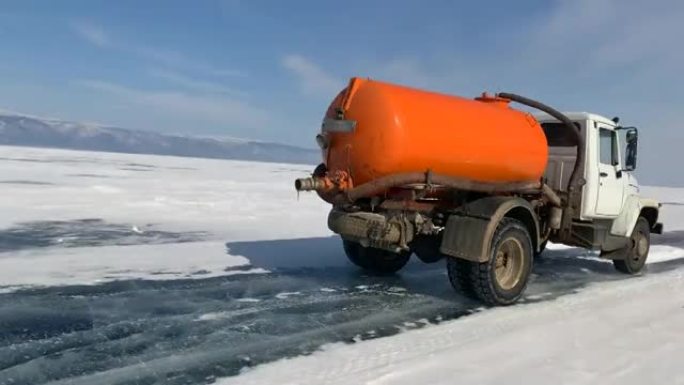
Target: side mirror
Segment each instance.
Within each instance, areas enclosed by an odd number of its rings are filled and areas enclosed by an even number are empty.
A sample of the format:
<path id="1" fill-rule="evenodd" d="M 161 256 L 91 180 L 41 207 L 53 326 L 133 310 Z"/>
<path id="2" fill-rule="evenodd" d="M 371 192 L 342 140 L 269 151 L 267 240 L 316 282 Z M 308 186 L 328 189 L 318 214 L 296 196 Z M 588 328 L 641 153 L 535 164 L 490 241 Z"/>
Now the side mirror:
<path id="1" fill-rule="evenodd" d="M 625 165 L 626 171 L 632 171 L 636 169 L 637 161 L 638 130 L 635 128 L 629 128 L 626 132 L 626 152 Z"/>

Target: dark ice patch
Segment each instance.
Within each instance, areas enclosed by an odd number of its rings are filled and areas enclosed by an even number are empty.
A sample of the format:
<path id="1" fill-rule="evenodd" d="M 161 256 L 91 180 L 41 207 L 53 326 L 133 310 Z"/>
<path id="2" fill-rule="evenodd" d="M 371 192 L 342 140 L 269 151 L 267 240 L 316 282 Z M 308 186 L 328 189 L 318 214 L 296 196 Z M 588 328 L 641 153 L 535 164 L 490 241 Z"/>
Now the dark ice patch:
<path id="1" fill-rule="evenodd" d="M 22 223 L 12 227 L 0 230 L 0 252 L 16 251 L 26 249 L 52 247 L 76 247 L 120 245 L 157 244 L 193 242 L 205 239 L 208 234 L 204 232 L 175 232 L 159 230 L 149 224 L 138 228 L 128 224 L 121 224 L 109 223 L 99 219 L 82 219 L 69 221 L 39 221 Z"/>
<path id="2" fill-rule="evenodd" d="M 672 231 L 666 232 L 662 234 L 651 234 L 651 243 L 654 245 L 666 245 L 678 247 L 684 247 L 684 230 L 678 230 L 676 231 Z"/>
<path id="3" fill-rule="evenodd" d="M 40 181 L 26 180 L 0 180 L 0 184 L 5 184 L 26 185 L 34 185 L 39 186 L 54 185 L 53 183 Z"/>
<path id="4" fill-rule="evenodd" d="M 241 272 L 253 270 L 254 268 L 255 267 L 250 264 L 246 264 L 244 265 L 230 266 L 225 268 L 224 271 L 227 272 Z"/>
<path id="5" fill-rule="evenodd" d="M 40 163 L 48 163 L 49 161 L 27 158 L 20 158 L 4 157 L 0 157 L 0 161 L 12 161 L 21 162 Z"/>
<path id="6" fill-rule="evenodd" d="M 152 169 L 157 168 L 156 166 L 148 164 L 138 163 L 126 163 L 125 165 L 126 167 L 139 168 Z"/>
<path id="7" fill-rule="evenodd" d="M 122 167 L 118 169 L 120 170 L 129 171 L 144 172 L 148 172 L 153 171 L 152 169 L 135 167 Z"/>
<path id="8" fill-rule="evenodd" d="M 88 173 L 77 173 L 75 174 L 66 174 L 66 176 L 73 177 L 96 178 L 110 178 L 113 176 L 109 175 L 98 174 Z"/>
<path id="9" fill-rule="evenodd" d="M 92 329 L 93 322 L 87 307 L 82 304 L 76 304 L 60 301 L 61 305 L 58 309 L 53 307 L 48 298 L 44 298 L 43 306 L 36 306 L 32 304 L 6 304 L 0 307 L 0 341 L 9 342 L 23 342 L 29 340 L 45 339 L 60 335 L 77 331 Z"/>
<path id="10" fill-rule="evenodd" d="M 74 158 L 52 157 L 44 158 L 40 159 L 32 158 L 10 157 L 0 157 L 0 161 L 13 161 L 17 162 L 38 163 L 52 163 L 75 164 L 81 164 L 85 163 L 94 164 L 99 164 L 106 163 L 106 160 L 99 159 L 95 158 Z"/>

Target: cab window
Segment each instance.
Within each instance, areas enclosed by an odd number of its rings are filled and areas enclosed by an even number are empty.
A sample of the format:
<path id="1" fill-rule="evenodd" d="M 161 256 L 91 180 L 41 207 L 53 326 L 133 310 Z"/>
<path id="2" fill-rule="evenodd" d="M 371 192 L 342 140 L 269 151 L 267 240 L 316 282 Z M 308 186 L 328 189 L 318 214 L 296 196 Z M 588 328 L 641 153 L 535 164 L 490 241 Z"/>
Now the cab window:
<path id="1" fill-rule="evenodd" d="M 607 129 L 601 128 L 599 131 L 600 163 L 607 165 L 613 165 L 611 166 L 619 165 L 619 161 L 617 140 L 617 136 L 615 132 Z"/>
<path id="2" fill-rule="evenodd" d="M 550 147 L 572 147 L 576 146 L 576 136 L 568 130 L 564 123 L 554 122 L 541 123 L 541 125 L 547 140 L 547 145 Z M 579 132 L 582 130 L 581 125 L 577 122 L 573 122 Z"/>

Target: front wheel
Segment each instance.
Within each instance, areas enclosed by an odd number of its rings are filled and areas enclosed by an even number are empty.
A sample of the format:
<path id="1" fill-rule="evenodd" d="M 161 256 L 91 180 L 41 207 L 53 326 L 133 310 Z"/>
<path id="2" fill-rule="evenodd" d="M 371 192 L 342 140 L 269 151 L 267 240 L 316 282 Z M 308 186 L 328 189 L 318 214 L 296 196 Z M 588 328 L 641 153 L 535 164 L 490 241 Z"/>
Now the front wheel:
<path id="1" fill-rule="evenodd" d="M 509 305 L 515 303 L 522 295 L 526 287 L 530 275 L 533 257 L 533 249 L 530 237 L 526 228 L 519 220 L 505 218 L 499 223 L 491 242 L 489 260 L 481 263 L 467 261 L 451 257 L 447 258 L 448 276 L 453 287 L 467 296 L 477 299 L 489 305 Z"/>
<path id="2" fill-rule="evenodd" d="M 643 268 L 647 259 L 650 247 L 650 228 L 649 223 L 645 218 L 640 217 L 625 248 L 618 250 L 622 258 L 613 260 L 614 266 L 619 272 L 632 275 L 638 274 Z"/>
<path id="3" fill-rule="evenodd" d="M 386 250 L 369 247 L 365 247 L 358 243 L 346 240 L 343 240 L 343 246 L 345 253 L 350 261 L 357 266 L 363 269 L 376 274 L 392 274 L 398 271 L 408 263 L 411 253 L 407 251 L 396 253 Z"/>

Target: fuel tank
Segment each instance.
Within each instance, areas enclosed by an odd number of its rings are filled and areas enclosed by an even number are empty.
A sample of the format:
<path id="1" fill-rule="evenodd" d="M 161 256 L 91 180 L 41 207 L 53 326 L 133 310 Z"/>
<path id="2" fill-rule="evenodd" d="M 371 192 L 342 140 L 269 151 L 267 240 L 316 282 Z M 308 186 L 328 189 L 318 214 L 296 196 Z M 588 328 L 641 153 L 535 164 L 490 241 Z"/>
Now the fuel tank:
<path id="1" fill-rule="evenodd" d="M 355 186 L 389 175 L 413 172 L 429 172 L 479 182 L 518 182 L 539 181 L 546 167 L 548 152 L 546 139 L 540 124 L 529 114 L 509 107 L 508 100 L 485 95 L 472 99 L 430 92 L 368 79 L 352 78 L 349 84 L 332 102 L 325 116 L 321 134 L 316 138 L 323 150 L 323 156 L 328 172 L 342 171 L 349 174 Z"/>

